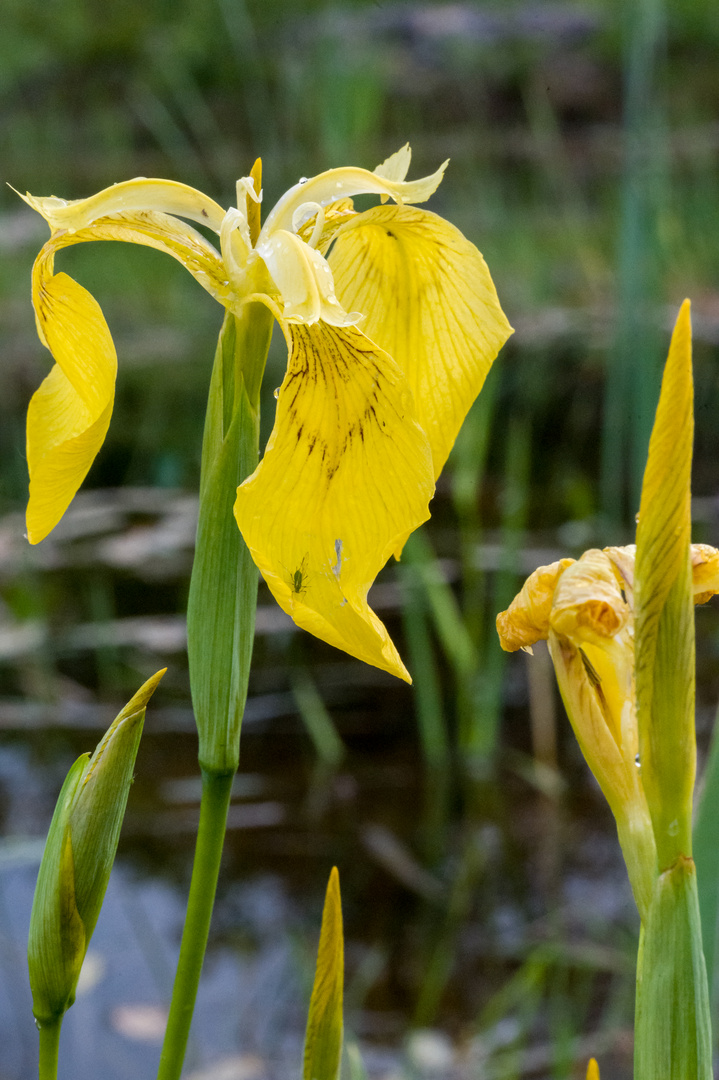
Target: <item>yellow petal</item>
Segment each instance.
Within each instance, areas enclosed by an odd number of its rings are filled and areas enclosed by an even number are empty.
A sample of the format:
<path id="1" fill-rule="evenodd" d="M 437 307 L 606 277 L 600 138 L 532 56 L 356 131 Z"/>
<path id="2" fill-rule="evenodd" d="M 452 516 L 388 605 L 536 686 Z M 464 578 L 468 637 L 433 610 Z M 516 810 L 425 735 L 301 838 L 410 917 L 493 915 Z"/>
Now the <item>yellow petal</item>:
<path id="1" fill-rule="evenodd" d="M 691 548 L 694 596 L 694 604 L 702 604 L 706 602 L 719 592 L 719 551 L 715 548 L 705 544 L 693 544 Z"/>
<path id="2" fill-rule="evenodd" d="M 549 633 L 549 619 L 555 590 L 560 577 L 567 568 L 575 561 L 569 557 L 545 566 L 541 566 L 530 575 L 519 594 L 514 598 L 508 609 L 497 616 L 496 624 L 501 646 L 506 651 L 515 651 L 519 649 L 528 649 L 539 640 L 546 640 Z"/>
<path id="3" fill-rule="evenodd" d="M 375 175 L 394 181 L 404 181 L 408 171 L 411 161 L 411 149 L 408 142 L 403 147 L 383 161 L 374 171 Z"/>
<path id="4" fill-rule="evenodd" d="M 593 1058 L 589 1061 L 587 1069 L 586 1080 L 600 1080 L 599 1068 L 596 1059 Z"/>
<path id="5" fill-rule="evenodd" d="M 331 242 L 340 226 L 357 216 L 351 199 L 341 199 L 328 205 L 324 210 L 324 223 L 314 245 L 322 255 L 326 255 Z M 317 220 L 317 213 L 304 223 L 297 231 L 297 235 L 307 243 L 315 232 Z"/>
<path id="6" fill-rule="evenodd" d="M 86 227 L 99 218 L 118 213 L 132 213 L 140 211 L 154 211 L 184 217 L 205 225 L 219 233 L 225 211 L 218 204 L 198 190 L 177 182 L 157 179 L 138 178 L 113 185 L 88 198 L 68 201 L 57 197 L 34 197 L 28 193 L 22 197 L 30 206 L 44 217 L 53 231 L 62 230 L 77 231 Z"/>
<path id="7" fill-rule="evenodd" d="M 387 178 L 380 173 L 354 167 L 348 167 L 329 170 L 294 186 L 280 199 L 268 216 L 262 230 L 261 238 L 269 237 L 276 229 L 292 230 L 299 217 L 301 222 L 303 205 L 316 204 L 325 206 L 338 200 L 361 194 L 378 194 L 389 197 L 400 203 L 417 203 L 426 201 L 434 192 L 441 182 L 448 162 L 446 160 L 435 173 L 415 181 L 409 181 Z"/>
<path id="8" fill-rule="evenodd" d="M 54 252 L 71 245 L 94 241 L 122 241 L 149 247 L 163 252 L 178 260 L 210 294 L 226 307 L 232 303 L 233 295 L 224 265 L 218 252 L 199 232 L 184 222 L 168 215 L 149 211 L 137 211 L 130 213 L 119 213 L 107 218 L 97 218 L 92 224 L 71 233 L 58 233 L 45 245 L 43 252 Z"/>
<path id="9" fill-rule="evenodd" d="M 30 477 L 29 496 L 26 518 L 28 540 L 33 544 L 39 543 L 58 523 L 88 472 L 103 442 L 109 426 L 114 398 L 114 388 L 105 408 L 95 418 L 57 364 L 30 400 L 27 419 L 27 454 Z"/>
<path id="10" fill-rule="evenodd" d="M 651 818 L 642 786 L 640 772 L 635 765 L 636 745 L 636 718 L 631 690 L 631 640 L 627 644 L 622 671 L 612 673 L 609 658 L 596 646 L 578 644 L 550 628 L 548 643 L 562 699 L 582 753 L 604 794 L 615 817 L 620 841 L 635 899 L 641 916 L 645 918 L 651 900 L 656 871 L 656 850 Z M 618 682 L 617 674 L 624 678 L 625 686 L 625 706 L 615 713 Z"/>
<path id="11" fill-rule="evenodd" d="M 631 612 L 619 589 L 610 559 L 604 552 L 592 548 L 583 554 L 580 560 L 564 575 L 555 592 L 551 615 L 551 625 L 557 632 L 578 641 L 604 645 L 607 639 L 614 637 L 625 627 L 630 619 Z"/>
<path id="12" fill-rule="evenodd" d="M 408 675 L 382 623 L 367 605 L 367 591 L 389 556 L 427 516 L 433 489 L 430 451 L 424 433 L 414 418 L 411 397 L 397 364 L 353 327 L 334 327 L 320 322 L 311 326 L 290 325 L 287 329 L 291 351 L 288 370 L 280 391 L 274 428 L 259 469 L 238 488 L 235 514 L 244 539 L 278 603 L 303 628 L 360 659 L 409 680 Z"/>
<path id="13" fill-rule="evenodd" d="M 634 708 L 633 662 L 634 656 L 631 610 L 623 598 L 616 580 L 610 558 L 600 550 L 589 550 L 562 575 L 555 589 L 550 617 L 550 627 L 558 637 L 569 642 L 581 652 L 584 667 L 607 728 L 621 753 L 625 763 L 633 769 L 638 747 L 638 738 Z"/>
<path id="14" fill-rule="evenodd" d="M 359 312 L 347 313 L 337 299 L 331 271 L 323 256 L 292 232 L 285 230 L 276 230 L 272 235 L 259 241 L 256 250 L 264 262 L 281 296 L 284 306 L 283 315 L 286 320 L 312 324 L 321 319 L 327 323 L 338 326 L 350 325 L 358 322 L 362 316 Z"/>
<path id="15" fill-rule="evenodd" d="M 30 401 L 27 422 L 27 453 L 30 476 L 30 497 L 27 513 L 28 537 L 31 543 L 38 543 L 58 522 L 87 473 L 105 437 L 112 410 L 117 364 L 114 346 L 99 305 L 86 290 L 66 274 L 52 275 L 53 250 L 51 241 L 39 255 L 33 271 L 33 300 L 41 338 L 56 359 L 56 365 Z"/>
<path id="16" fill-rule="evenodd" d="M 453 226 L 433 213 L 412 207 L 388 206 L 375 208 L 359 215 L 339 230 L 328 259 L 334 278 L 338 298 L 345 309 L 361 311 L 366 318 L 362 325 L 363 332 L 394 357 L 407 376 L 414 397 L 418 420 L 429 436 L 433 456 L 435 477 L 439 475 L 469 408 L 479 392 L 496 355 L 512 331 L 500 307 L 491 277 L 480 252 Z"/>
<path id="17" fill-rule="evenodd" d="M 695 606 L 704 604 L 719 593 L 719 551 L 710 545 L 702 544 L 691 544 L 691 556 L 693 583 L 693 597 Z M 617 569 L 619 585 L 624 589 L 629 604 L 633 609 L 633 592 L 636 545 L 628 545 L 624 547 L 610 547 L 603 549 Z"/>

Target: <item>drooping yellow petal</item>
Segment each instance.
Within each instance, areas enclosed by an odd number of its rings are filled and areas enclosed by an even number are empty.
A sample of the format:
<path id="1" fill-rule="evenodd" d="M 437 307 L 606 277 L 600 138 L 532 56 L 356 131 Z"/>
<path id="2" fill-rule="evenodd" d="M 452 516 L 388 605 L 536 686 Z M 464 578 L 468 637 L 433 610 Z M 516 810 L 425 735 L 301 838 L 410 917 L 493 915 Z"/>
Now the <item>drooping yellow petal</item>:
<path id="1" fill-rule="evenodd" d="M 109 330 L 98 304 L 86 290 L 66 274 L 53 274 L 53 246 L 51 241 L 37 258 L 33 272 L 33 301 L 41 338 L 52 353 L 57 363 L 30 401 L 27 422 L 27 453 L 30 476 L 30 497 L 27 512 L 28 537 L 31 543 L 39 543 L 58 522 L 87 473 L 105 437 L 111 416 L 117 367 L 116 354 Z"/>
<path id="2" fill-rule="evenodd" d="M 512 331 L 501 309 L 491 277 L 480 252 L 454 226 L 428 211 L 406 206 L 384 206 L 360 214 L 338 231 L 328 261 L 333 273 L 338 299 L 345 309 L 361 311 L 366 317 L 361 330 L 396 359 L 409 380 L 419 421 L 429 436 L 433 457 L 435 478 L 439 475 L 463 421 L 481 387 L 497 353 Z"/>
<path id="3" fill-rule="evenodd" d="M 40 339 L 51 352 L 57 365 L 34 395 L 28 411 L 27 451 L 30 476 L 30 497 L 27 513 L 28 536 L 32 544 L 41 541 L 58 522 L 89 470 L 107 432 L 113 405 L 117 363 L 114 344 L 99 306 L 90 293 L 64 273 L 53 274 L 56 251 L 73 244 L 99 240 L 120 240 L 142 244 L 168 253 L 181 262 L 210 293 L 227 306 L 233 301 L 220 256 L 194 228 L 164 214 L 139 211 L 96 220 L 92 225 L 74 232 L 59 232 L 44 245 L 33 267 L 33 300 Z"/>
<path id="4" fill-rule="evenodd" d="M 218 204 L 198 190 L 178 182 L 158 179 L 137 178 L 110 186 L 88 198 L 68 201 L 54 196 L 49 197 L 21 196 L 31 207 L 43 216 L 54 232 L 60 230 L 77 231 L 110 214 L 155 211 L 187 218 L 207 226 L 219 234 L 225 211 Z"/>
<path id="5" fill-rule="evenodd" d="M 27 423 L 27 455 L 30 478 L 28 504 L 26 514 L 27 536 L 31 544 L 39 543 L 58 523 L 87 474 L 105 438 L 111 417 L 114 398 L 114 388 L 104 409 L 94 417 L 57 364 L 33 395 L 28 408 Z"/>
<path id="6" fill-rule="evenodd" d="M 288 370 L 280 390 L 275 425 L 263 459 L 255 473 L 238 488 L 235 514 L 244 539 L 278 603 L 303 628 L 356 657 L 408 680 L 408 675 L 382 623 L 367 605 L 367 591 L 390 555 L 429 516 L 428 504 L 433 492 L 431 458 L 426 436 L 414 418 L 412 402 L 404 377 L 394 361 L 354 327 L 335 327 L 320 323 L 310 326 L 290 325 L 287 330 L 291 351 Z"/>
<path id="7" fill-rule="evenodd" d="M 621 595 L 609 557 L 604 552 L 590 548 L 563 576 L 555 592 L 551 613 L 551 625 L 557 632 L 575 639 L 602 645 L 621 631 L 629 622 L 631 611 Z"/>
<path id="8" fill-rule="evenodd" d="M 502 649 L 509 652 L 521 649 L 529 649 L 538 641 L 547 639 L 549 632 L 549 619 L 555 590 L 562 573 L 575 561 L 569 557 L 546 566 L 541 566 L 530 575 L 519 594 L 512 601 L 508 609 L 497 616 L 496 625 Z"/>

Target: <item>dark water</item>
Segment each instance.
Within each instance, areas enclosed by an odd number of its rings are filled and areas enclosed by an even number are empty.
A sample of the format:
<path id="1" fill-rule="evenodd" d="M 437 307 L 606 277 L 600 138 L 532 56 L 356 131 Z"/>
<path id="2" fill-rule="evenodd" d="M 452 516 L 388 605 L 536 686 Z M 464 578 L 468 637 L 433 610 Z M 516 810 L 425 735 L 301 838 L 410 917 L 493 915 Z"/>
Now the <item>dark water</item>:
<path id="1" fill-rule="evenodd" d="M 340 868 L 346 929 L 348 1032 L 358 1041 L 371 1076 L 570 1075 L 573 1061 L 601 1049 L 618 1077 L 627 1075 L 636 921 L 609 814 L 585 769 L 556 704 L 545 661 L 538 655 L 539 689 L 549 706 L 561 773 L 532 757 L 527 656 L 513 657 L 505 676 L 503 746 L 493 772 L 470 785 L 455 761 L 444 776 L 422 764 L 411 689 L 299 634 L 261 592 L 256 655 L 213 930 L 194 1032 L 190 1074 L 234 1080 L 298 1075 L 324 888 L 332 864 Z M 182 616 L 176 611 L 186 585 L 194 517 L 194 498 L 177 492 L 134 490 L 83 493 L 51 539 L 28 550 L 18 515 L 1 524 L 2 573 L 33 594 L 45 618 L 18 619 L 4 610 L 0 766 L 3 845 L 0 854 L 0 1075 L 6 1080 L 31 1077 L 36 1049 L 24 963 L 25 939 L 41 843 L 64 773 L 76 755 L 92 748 L 134 686 L 162 665 L 170 669 L 149 708 L 115 872 L 86 966 L 84 985 L 63 1029 L 62 1078 L 150 1076 L 156 1063 L 178 945 L 199 801 L 195 735 L 189 702 Z M 338 766 L 322 765 L 301 717 L 290 674 L 309 670 L 346 749 Z M 390 572 L 377 586 L 377 608 L 400 641 L 399 592 Z M 539 548 L 521 557 L 541 562 Z"/>

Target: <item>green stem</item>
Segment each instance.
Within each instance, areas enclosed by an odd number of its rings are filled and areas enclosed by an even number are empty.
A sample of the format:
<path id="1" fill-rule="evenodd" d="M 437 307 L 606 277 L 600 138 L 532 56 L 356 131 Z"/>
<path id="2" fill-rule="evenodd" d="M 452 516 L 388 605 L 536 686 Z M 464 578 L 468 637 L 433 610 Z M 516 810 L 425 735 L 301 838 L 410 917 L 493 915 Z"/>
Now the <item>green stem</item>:
<path id="1" fill-rule="evenodd" d="M 259 391 L 272 330 L 272 316 L 262 304 L 247 304 L 238 316 L 227 313 L 218 342 L 209 391 L 202 455 L 199 522 L 188 605 L 188 655 L 193 704 L 199 735 L 199 759 L 203 780 L 200 820 L 188 905 L 175 983 L 157 1080 L 179 1080 L 206 947 L 217 884 L 232 782 L 239 763 L 240 730 L 247 692 L 257 598 L 257 571 L 234 520 L 233 507 L 237 486 L 256 468 L 259 454 Z"/>
<path id="2" fill-rule="evenodd" d="M 202 769 L 202 795 L 199 827 L 187 910 L 171 1004 L 158 1073 L 158 1080 L 179 1080 L 182 1068 L 207 941 L 219 872 L 228 810 L 234 773 L 219 775 L 210 773 Z"/>
<path id="3" fill-rule="evenodd" d="M 39 1080 L 56 1080 L 58 1063 L 60 1033 L 62 1022 L 62 1015 L 52 1022 L 44 1022 L 39 1025 Z"/>
<path id="4" fill-rule="evenodd" d="M 643 923 L 637 965 L 634 1080 L 712 1080 L 712 1041 L 709 999 L 697 895 L 696 871 L 691 858 L 680 856 L 672 866 L 658 876 L 646 919 Z"/>

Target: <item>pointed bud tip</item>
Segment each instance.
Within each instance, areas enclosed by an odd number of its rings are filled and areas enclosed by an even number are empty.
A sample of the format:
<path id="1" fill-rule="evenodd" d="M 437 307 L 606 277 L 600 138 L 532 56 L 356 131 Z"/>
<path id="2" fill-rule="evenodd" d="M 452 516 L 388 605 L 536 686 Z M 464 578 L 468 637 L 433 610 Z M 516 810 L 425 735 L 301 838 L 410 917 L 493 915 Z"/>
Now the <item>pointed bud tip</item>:
<path id="1" fill-rule="evenodd" d="M 591 1058 L 588 1064 L 586 1080 L 600 1080 L 600 1076 L 598 1064 L 595 1058 Z"/>
<path id="2" fill-rule="evenodd" d="M 125 719 L 141 712 L 145 709 L 156 688 L 166 672 L 168 668 L 163 668 L 157 672 L 146 681 L 123 709 L 117 718 L 118 720 Z"/>

